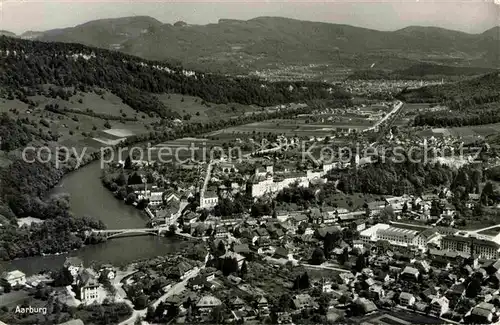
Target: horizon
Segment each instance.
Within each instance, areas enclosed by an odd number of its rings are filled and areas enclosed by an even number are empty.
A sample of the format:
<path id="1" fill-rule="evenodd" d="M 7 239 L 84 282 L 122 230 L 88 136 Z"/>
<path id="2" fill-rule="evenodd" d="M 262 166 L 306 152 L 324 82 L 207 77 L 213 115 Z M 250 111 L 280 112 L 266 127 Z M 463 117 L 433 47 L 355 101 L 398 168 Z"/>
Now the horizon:
<path id="1" fill-rule="evenodd" d="M 474 1 L 467 3 L 447 1 L 443 2 L 406 0 L 400 1 L 370 2 L 334 1 L 303 3 L 292 0 L 271 1 L 255 0 L 251 2 L 244 0 L 229 2 L 225 0 L 215 3 L 202 0 L 195 2 L 180 2 L 168 1 L 157 2 L 147 1 L 140 3 L 124 3 L 117 1 L 98 2 L 91 0 L 76 0 L 70 3 L 50 0 L 42 0 L 16 1 L 8 0 L 0 3 L 0 30 L 12 32 L 18 35 L 30 31 L 45 31 L 53 29 L 74 27 L 95 20 L 142 16 L 154 18 L 164 24 L 172 24 L 180 20 L 192 25 L 204 25 L 217 23 L 221 19 L 247 20 L 263 17 L 277 17 L 306 21 L 348 25 L 382 31 L 393 31 L 412 26 L 441 28 L 473 34 L 479 34 L 492 28 L 499 26 L 500 7 L 492 2 Z"/>

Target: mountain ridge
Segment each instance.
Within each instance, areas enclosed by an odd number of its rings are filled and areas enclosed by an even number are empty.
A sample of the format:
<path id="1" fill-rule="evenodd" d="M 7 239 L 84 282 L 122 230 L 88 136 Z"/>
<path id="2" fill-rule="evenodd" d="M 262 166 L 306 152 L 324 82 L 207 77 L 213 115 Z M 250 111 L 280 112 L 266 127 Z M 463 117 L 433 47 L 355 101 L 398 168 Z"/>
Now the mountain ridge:
<path id="1" fill-rule="evenodd" d="M 76 43 L 119 51 L 151 60 L 169 60 L 178 61 L 185 65 L 197 68 L 205 66 L 222 68 L 231 67 L 249 71 L 272 65 L 308 64 L 315 63 L 329 64 L 347 67 L 358 67 L 360 61 L 371 59 L 388 60 L 409 60 L 413 63 L 423 61 L 465 66 L 498 67 L 499 45 L 490 42 L 498 39 L 498 27 L 494 27 L 481 33 L 473 34 L 432 26 L 410 26 L 394 31 L 383 31 L 343 24 L 299 20 L 290 18 L 265 16 L 244 20 L 222 18 L 216 23 L 201 25 L 192 25 L 188 23 L 165 24 L 154 18 L 147 16 L 137 16 L 94 20 L 73 27 L 43 32 L 37 39 L 42 41 Z"/>

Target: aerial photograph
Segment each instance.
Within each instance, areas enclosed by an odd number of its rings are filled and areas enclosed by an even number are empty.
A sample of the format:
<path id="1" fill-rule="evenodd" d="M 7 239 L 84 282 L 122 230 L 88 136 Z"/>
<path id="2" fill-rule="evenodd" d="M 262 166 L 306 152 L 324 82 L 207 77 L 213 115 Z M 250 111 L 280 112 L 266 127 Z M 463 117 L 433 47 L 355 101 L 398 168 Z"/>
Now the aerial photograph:
<path id="1" fill-rule="evenodd" d="M 0 0 L 0 325 L 306 324 L 393 325 L 426 324 L 500 324 L 500 2 L 494 0 L 141 0 Z"/>

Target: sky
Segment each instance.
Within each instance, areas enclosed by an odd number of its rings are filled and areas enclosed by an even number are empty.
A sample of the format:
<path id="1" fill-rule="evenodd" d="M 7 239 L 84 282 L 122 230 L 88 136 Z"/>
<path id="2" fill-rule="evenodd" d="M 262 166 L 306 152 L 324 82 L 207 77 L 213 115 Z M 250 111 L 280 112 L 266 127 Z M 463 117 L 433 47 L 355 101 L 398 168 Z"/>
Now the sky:
<path id="1" fill-rule="evenodd" d="M 106 1 L 88 0 L 0 0 L 0 29 L 10 31 L 19 34 L 28 30 L 37 31 L 74 26 L 91 20 L 139 15 L 151 16 L 165 23 L 174 23 L 181 20 L 191 24 L 199 24 L 216 23 L 220 18 L 241 19 L 249 19 L 261 16 L 278 16 L 306 20 L 346 24 L 380 30 L 395 30 L 411 25 L 434 26 L 474 33 L 480 33 L 494 26 L 498 26 L 500 21 L 500 0 L 495 4 L 490 0 L 439 0 L 325 0 L 321 1 L 313 0 L 306 1 L 288 0 L 210 0 L 184 1 L 160 0 L 124 1 L 110 0 Z"/>

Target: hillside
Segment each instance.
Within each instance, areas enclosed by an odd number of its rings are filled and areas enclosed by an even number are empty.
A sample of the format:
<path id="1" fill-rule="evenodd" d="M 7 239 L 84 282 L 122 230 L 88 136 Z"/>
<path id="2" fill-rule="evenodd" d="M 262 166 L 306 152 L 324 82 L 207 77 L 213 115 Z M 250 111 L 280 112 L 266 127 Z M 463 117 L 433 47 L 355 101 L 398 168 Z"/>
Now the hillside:
<path id="1" fill-rule="evenodd" d="M 461 79 L 493 72 L 496 69 L 477 67 L 462 67 L 441 65 L 426 63 L 419 63 L 404 69 L 397 69 L 392 71 L 377 69 L 368 69 L 358 70 L 352 73 L 348 78 L 352 80 L 375 80 L 379 79 L 392 80 L 411 79 L 415 80 L 430 79 L 444 79 L 446 80 Z"/>
<path id="2" fill-rule="evenodd" d="M 425 87 L 413 90 L 407 90 L 402 92 L 399 97 L 403 100 L 409 102 L 421 102 L 438 103 L 446 105 L 449 109 L 445 110 L 430 112 L 424 112 L 417 115 L 415 119 L 415 125 L 420 126 L 428 125 L 438 127 L 455 126 L 478 125 L 494 123 L 500 122 L 500 74 L 497 72 L 458 82 L 441 85 Z"/>
<path id="3" fill-rule="evenodd" d="M 64 87 L 70 85 L 77 87 L 93 86 L 109 89 L 134 108 L 147 113 L 151 112 L 163 117 L 171 115 L 168 109 L 147 93 L 178 93 L 200 97 L 204 100 L 217 103 L 225 103 L 232 102 L 265 106 L 289 102 L 303 101 L 308 99 L 333 97 L 336 95 L 347 96 L 333 90 L 329 84 L 307 82 L 285 83 L 270 83 L 248 78 L 234 78 L 185 70 L 181 67 L 159 62 L 144 60 L 117 52 L 88 47 L 76 44 L 38 42 L 2 37 L 0 41 L 0 49 L 2 65 L 0 79 L 0 85 L 4 85 L 9 93 L 22 93 L 20 99 L 33 92 L 39 84 L 52 84 Z"/>
<path id="4" fill-rule="evenodd" d="M 359 61 L 383 59 L 400 63 L 400 59 L 408 59 L 414 63 L 419 60 L 456 65 L 468 65 L 472 62 L 475 66 L 498 67 L 498 45 L 490 39 L 496 33 L 494 28 L 482 34 L 471 34 L 438 28 L 413 26 L 392 32 L 386 32 L 345 25 L 304 21 L 275 17 L 260 17 L 245 21 L 222 19 L 217 24 L 193 25 L 187 23 L 163 24 L 150 17 L 129 17 L 94 21 L 71 28 L 45 32 L 39 39 L 45 41 L 75 42 L 115 50 L 153 60 L 177 60 L 190 66 L 208 69 L 221 69 L 228 66 L 235 69 L 250 70 L 272 64 L 330 63 L 335 65 L 355 67 L 359 65 Z"/>

